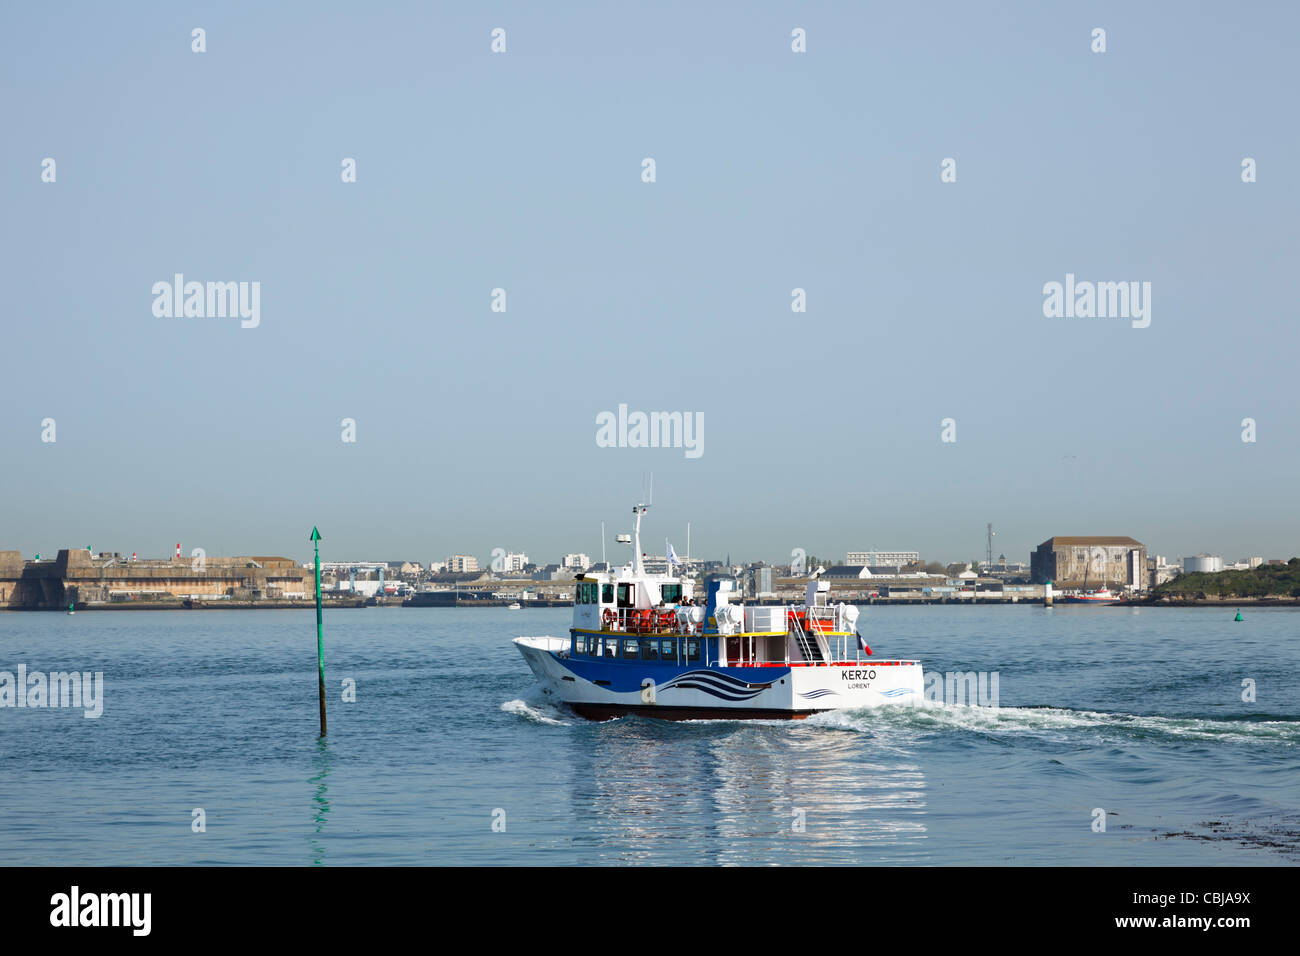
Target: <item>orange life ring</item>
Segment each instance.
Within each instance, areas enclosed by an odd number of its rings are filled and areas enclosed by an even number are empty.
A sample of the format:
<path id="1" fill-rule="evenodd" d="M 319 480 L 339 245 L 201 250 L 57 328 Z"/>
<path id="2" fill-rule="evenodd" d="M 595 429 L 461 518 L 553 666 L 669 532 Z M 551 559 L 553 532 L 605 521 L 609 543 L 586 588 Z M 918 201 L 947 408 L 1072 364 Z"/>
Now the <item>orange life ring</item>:
<path id="1" fill-rule="evenodd" d="M 615 612 L 611 608 L 606 608 L 603 613 L 602 618 L 603 621 L 606 626 L 612 626 L 616 618 Z"/>

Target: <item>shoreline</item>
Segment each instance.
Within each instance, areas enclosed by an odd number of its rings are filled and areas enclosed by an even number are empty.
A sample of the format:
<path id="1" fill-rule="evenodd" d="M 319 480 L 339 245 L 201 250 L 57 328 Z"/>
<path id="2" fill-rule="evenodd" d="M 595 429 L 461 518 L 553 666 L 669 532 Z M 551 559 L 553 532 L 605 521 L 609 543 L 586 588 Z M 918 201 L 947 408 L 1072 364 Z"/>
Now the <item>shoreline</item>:
<path id="1" fill-rule="evenodd" d="M 76 612 L 113 611 L 297 610 L 315 611 L 315 601 L 187 601 L 182 602 L 136 602 L 77 604 L 73 607 Z M 1070 608 L 1088 606 L 1114 608 L 1205 608 L 1230 609 L 1255 608 L 1288 608 L 1300 610 L 1300 598 L 1278 597 L 1234 599 L 1144 600 L 1091 605 L 1054 602 L 1052 607 Z M 1042 608 L 1046 603 L 1042 598 L 1012 600 L 1002 599 L 982 600 L 943 598 L 905 598 L 885 599 L 877 598 L 846 602 L 860 607 L 923 606 L 1018 605 Z M 342 601 L 325 601 L 321 609 L 397 608 L 402 607 L 429 608 L 507 608 L 509 602 L 501 600 L 469 600 L 456 603 L 412 603 L 408 601 L 389 601 L 368 604 L 364 598 Z M 0 612 L 67 613 L 66 607 L 24 607 L 0 606 Z M 521 602 L 521 611 L 545 608 L 571 608 L 573 604 L 557 601 Z"/>

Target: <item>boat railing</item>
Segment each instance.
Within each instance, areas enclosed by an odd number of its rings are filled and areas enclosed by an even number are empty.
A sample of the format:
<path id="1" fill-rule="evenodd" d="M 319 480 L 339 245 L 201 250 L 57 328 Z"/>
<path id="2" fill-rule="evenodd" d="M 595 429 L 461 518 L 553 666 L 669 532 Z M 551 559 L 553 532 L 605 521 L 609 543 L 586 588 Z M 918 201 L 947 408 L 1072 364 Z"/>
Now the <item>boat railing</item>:
<path id="1" fill-rule="evenodd" d="M 708 666 L 743 667 L 815 667 L 844 666 L 856 664 L 871 664 L 878 663 L 875 659 L 864 656 L 858 648 L 849 648 L 846 641 L 843 645 L 838 645 L 826 660 L 796 660 L 788 655 L 774 658 L 751 655 L 743 648 L 737 656 L 728 655 L 725 660 L 718 656 L 711 656 L 705 661 Z"/>
<path id="2" fill-rule="evenodd" d="M 545 636 L 531 639 L 540 643 L 543 650 L 555 653 L 562 657 L 570 657 L 571 641 L 569 638 L 564 638 L 552 636 Z"/>
<path id="3" fill-rule="evenodd" d="M 744 636 L 785 635 L 790 639 L 784 642 L 785 653 L 780 656 L 759 658 L 754 655 L 758 647 L 747 641 L 736 661 L 745 661 L 743 666 L 772 666 L 793 663 L 818 665 L 833 659 L 852 659 L 857 652 L 846 633 L 852 628 L 837 606 L 818 606 L 810 608 L 800 605 L 745 607 Z M 679 620 L 675 606 L 660 608 L 607 608 L 602 613 L 599 631 L 604 634 L 638 636 L 703 636 L 704 623 Z M 798 645 L 800 661 L 793 659 L 791 643 Z"/>
<path id="4" fill-rule="evenodd" d="M 666 608 L 629 608 L 607 609 L 602 613 L 601 630 L 606 632 L 639 635 L 663 634 L 686 635 L 697 635 L 701 633 L 704 622 L 696 623 L 679 621 L 676 607 Z"/>
<path id="5" fill-rule="evenodd" d="M 832 637 L 846 625 L 841 622 L 837 607 L 804 607 L 791 609 L 790 618 L 791 632 L 801 644 L 809 641 L 823 661 L 836 654 L 831 646 Z M 842 638 L 836 637 L 837 643 L 843 643 Z"/>
<path id="6" fill-rule="evenodd" d="M 802 666 L 813 663 L 824 666 L 825 662 L 813 662 L 793 661 L 784 657 L 776 659 L 752 659 L 742 656 L 735 659 L 728 658 L 725 664 L 718 658 L 711 659 L 707 662 L 709 666 L 744 667 L 779 667 Z"/>
<path id="7" fill-rule="evenodd" d="M 745 619 L 744 627 L 746 632 L 765 633 L 783 633 L 788 631 L 787 622 L 790 608 L 786 605 L 767 606 L 757 605 L 746 605 L 744 609 Z"/>

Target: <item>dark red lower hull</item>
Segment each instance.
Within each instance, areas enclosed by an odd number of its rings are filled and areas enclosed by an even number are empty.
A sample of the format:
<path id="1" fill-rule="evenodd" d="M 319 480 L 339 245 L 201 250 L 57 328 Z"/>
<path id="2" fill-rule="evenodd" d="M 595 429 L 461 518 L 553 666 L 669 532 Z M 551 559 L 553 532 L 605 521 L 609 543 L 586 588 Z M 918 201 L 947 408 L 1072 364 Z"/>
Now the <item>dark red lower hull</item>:
<path id="1" fill-rule="evenodd" d="M 819 710 L 796 711 L 773 709 L 686 707 L 670 707 L 655 705 L 630 705 L 579 703 L 570 703 L 566 705 L 579 715 L 590 720 L 601 721 L 627 716 L 632 714 L 666 720 L 723 720 L 752 719 L 775 720 L 804 719 L 813 714 L 823 712 Z"/>

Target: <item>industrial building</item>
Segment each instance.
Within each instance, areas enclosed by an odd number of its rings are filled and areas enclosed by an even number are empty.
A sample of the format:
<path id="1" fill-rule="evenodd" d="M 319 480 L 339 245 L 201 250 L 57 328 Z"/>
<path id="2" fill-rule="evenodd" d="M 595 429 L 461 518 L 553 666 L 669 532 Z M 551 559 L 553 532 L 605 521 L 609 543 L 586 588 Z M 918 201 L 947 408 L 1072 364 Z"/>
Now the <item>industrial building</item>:
<path id="1" fill-rule="evenodd" d="M 1147 564 L 1148 572 L 1148 587 L 1155 587 L 1174 579 L 1182 573 L 1181 564 L 1167 560 L 1164 555 L 1155 555 L 1148 558 Z"/>
<path id="2" fill-rule="evenodd" d="M 54 560 L 23 560 L 18 551 L 0 551 L 0 607 L 23 609 L 57 609 L 73 604 L 84 606 L 192 601 L 306 601 L 315 599 L 314 573 L 288 558 L 273 556 L 215 557 L 129 560 L 117 555 L 94 555 L 86 549 L 63 549 Z"/>
<path id="3" fill-rule="evenodd" d="M 748 597 L 770 596 L 773 592 L 773 568 L 768 565 L 756 565 L 745 570 L 742 577 L 742 587 L 744 595 Z"/>
<path id="4" fill-rule="evenodd" d="M 1120 586 L 1142 591 L 1148 587 L 1146 546 L 1133 538 L 1125 536 L 1055 536 L 1042 543 L 1031 555 L 1030 565 L 1033 584 L 1044 584 L 1050 581 L 1057 588 Z"/>
<path id="5" fill-rule="evenodd" d="M 896 568 L 906 567 L 919 561 L 919 551 L 857 551 L 847 553 L 845 565 L 868 566 L 876 566 Z"/>

